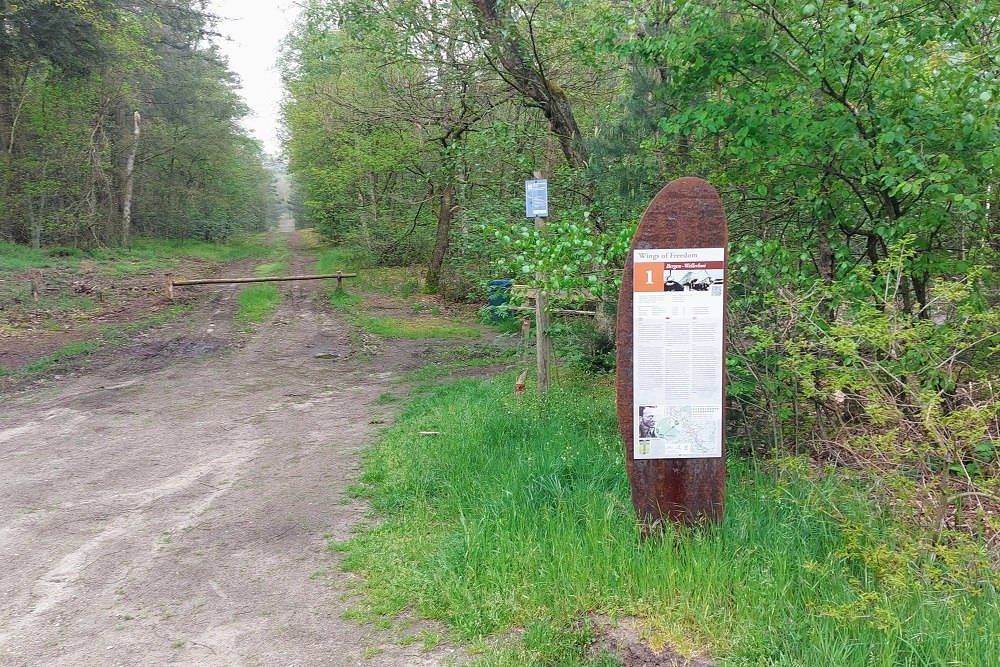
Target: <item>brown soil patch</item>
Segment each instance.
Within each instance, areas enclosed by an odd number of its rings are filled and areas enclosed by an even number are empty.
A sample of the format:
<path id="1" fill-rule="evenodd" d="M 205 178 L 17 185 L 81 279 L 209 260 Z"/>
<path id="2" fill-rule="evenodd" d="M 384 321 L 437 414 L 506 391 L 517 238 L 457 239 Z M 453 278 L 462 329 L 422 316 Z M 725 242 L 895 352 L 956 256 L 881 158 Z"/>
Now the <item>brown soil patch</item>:
<path id="1" fill-rule="evenodd" d="M 602 655 L 610 655 L 620 660 L 623 667 L 714 667 L 715 662 L 701 657 L 686 657 L 670 646 L 665 646 L 658 651 L 654 649 L 640 637 L 636 622 L 632 619 L 623 619 L 615 623 L 606 618 L 594 619 L 592 631 L 595 638 L 588 651 L 593 658 Z"/>
<path id="2" fill-rule="evenodd" d="M 100 339 L 106 326 L 147 320 L 165 312 L 171 305 L 165 295 L 166 271 L 153 271 L 117 276 L 103 275 L 92 260 L 82 260 L 78 272 L 65 268 L 10 272 L 4 276 L 4 285 L 0 292 L 0 367 L 14 370 L 43 358 L 70 344 Z M 170 273 L 187 277 L 213 277 L 223 274 L 240 275 L 252 269 L 256 260 L 243 260 L 226 265 L 193 258 L 182 258 Z M 175 303 L 203 304 L 213 299 L 211 294 L 181 293 Z M 34 278 L 39 284 L 39 302 L 31 300 L 29 284 Z"/>

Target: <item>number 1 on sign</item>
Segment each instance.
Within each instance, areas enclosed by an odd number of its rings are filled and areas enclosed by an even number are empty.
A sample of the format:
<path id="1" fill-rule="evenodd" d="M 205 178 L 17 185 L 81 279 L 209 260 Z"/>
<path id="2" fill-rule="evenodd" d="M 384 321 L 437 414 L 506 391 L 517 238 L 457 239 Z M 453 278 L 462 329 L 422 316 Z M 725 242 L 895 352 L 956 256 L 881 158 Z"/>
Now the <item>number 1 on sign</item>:
<path id="1" fill-rule="evenodd" d="M 641 262 L 634 265 L 634 272 L 635 279 L 633 283 L 635 291 L 640 292 L 663 292 L 663 283 L 656 280 L 663 277 L 664 273 L 664 262 Z"/>

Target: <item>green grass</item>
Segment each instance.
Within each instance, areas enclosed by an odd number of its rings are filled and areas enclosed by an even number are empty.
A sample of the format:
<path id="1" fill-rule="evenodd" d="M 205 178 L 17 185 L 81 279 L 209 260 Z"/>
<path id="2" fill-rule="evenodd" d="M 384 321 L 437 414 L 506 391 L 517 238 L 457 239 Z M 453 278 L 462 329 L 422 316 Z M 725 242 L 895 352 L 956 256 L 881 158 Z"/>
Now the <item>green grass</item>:
<path id="1" fill-rule="evenodd" d="M 402 382 L 425 382 L 449 376 L 464 369 L 479 368 L 494 366 L 504 363 L 504 359 L 488 357 L 480 359 L 464 361 L 430 363 L 423 367 L 405 374 L 401 379 Z"/>
<path id="2" fill-rule="evenodd" d="M 254 271 L 256 277 L 261 277 L 280 276 L 284 275 L 288 268 L 288 261 L 278 261 L 257 266 Z"/>
<path id="3" fill-rule="evenodd" d="M 50 314 L 65 313 L 75 311 L 82 314 L 98 309 L 98 303 L 94 297 L 71 294 L 58 294 L 51 296 L 41 296 L 37 302 L 31 299 L 29 287 L 13 291 L 6 295 L 0 295 L 0 306 L 6 306 L 7 299 L 19 301 L 19 309 L 29 312 L 40 314 Z"/>
<path id="4" fill-rule="evenodd" d="M 464 323 L 430 318 L 406 319 L 374 316 L 359 311 L 365 300 L 356 293 L 374 293 L 402 299 L 409 299 L 421 292 L 420 269 L 413 267 L 376 267 L 364 253 L 355 249 L 339 248 L 324 249 L 318 254 L 316 268 L 318 273 L 358 273 L 357 277 L 346 281 L 352 292 L 342 289 L 332 289 L 328 300 L 333 307 L 350 313 L 352 322 L 370 333 L 391 338 L 425 339 L 436 338 L 475 338 L 481 335 L 481 328 Z M 412 308 L 417 315 L 428 310 L 434 317 L 441 313 L 437 307 L 415 303 Z"/>
<path id="5" fill-rule="evenodd" d="M 416 319 L 402 319 L 376 316 L 362 313 L 357 308 L 363 304 L 363 298 L 345 289 L 332 289 L 328 300 L 333 307 L 351 313 L 351 322 L 373 334 L 393 338 L 423 339 L 438 338 L 475 338 L 481 335 L 481 328 L 459 322 L 428 318 Z M 359 273 L 358 278 L 346 281 L 351 288 L 363 292 L 374 292 L 408 299 L 419 291 L 419 284 L 412 268 L 389 267 L 373 268 L 368 266 L 368 259 L 358 251 L 342 248 L 333 248 L 320 251 L 317 260 L 316 269 L 318 273 L 333 273 L 340 271 L 347 273 Z"/>
<path id="6" fill-rule="evenodd" d="M 71 247 L 48 247 L 36 252 L 29 247 L 0 241 L 0 271 L 25 271 L 35 268 L 41 269 L 48 268 L 76 269 L 83 260 L 89 259 L 98 263 L 98 270 L 104 275 L 125 275 L 167 269 L 177 266 L 179 258 L 189 257 L 216 262 L 227 262 L 250 257 L 272 257 L 276 249 L 265 244 L 262 236 L 251 236 L 225 244 L 210 243 L 202 241 L 158 239 L 136 239 L 130 248 L 118 248 L 85 250 Z"/>
<path id="7" fill-rule="evenodd" d="M 465 380 L 438 387 L 418 397 L 366 457 L 362 485 L 379 517 L 377 524 L 333 548 L 345 553 L 344 568 L 365 574 L 364 599 L 370 613 L 392 616 L 408 609 L 420 616 L 445 621 L 458 639 L 471 640 L 524 628 L 506 641 L 484 643 L 480 664 L 500 666 L 612 664 L 585 656 L 590 614 L 639 618 L 647 641 L 718 658 L 720 667 L 780 666 L 855 667 L 910 665 L 998 666 L 995 642 L 1000 633 L 996 577 L 973 545 L 932 546 L 877 512 L 862 491 L 846 485 L 838 475 L 818 476 L 800 461 L 768 471 L 740 459 L 730 459 L 725 523 L 718 527 L 668 530 L 658 539 L 640 540 L 629 496 L 610 383 L 565 381 L 544 401 L 511 397 L 512 375 L 488 382 Z M 415 437 L 420 430 L 441 432 L 433 439 Z"/>
<path id="8" fill-rule="evenodd" d="M 45 268 L 54 265 L 54 260 L 43 252 L 33 250 L 29 247 L 2 241 L 0 241 L 0 271 L 24 271 L 34 268 Z"/>
<path id="9" fill-rule="evenodd" d="M 353 322 L 371 333 L 382 336 L 389 337 L 414 339 L 445 338 L 453 339 L 460 338 L 472 338 L 480 336 L 481 332 L 479 328 L 458 322 L 433 319 L 426 319 L 408 320 L 359 314 L 352 318 Z"/>
<path id="10" fill-rule="evenodd" d="M 275 251 L 275 247 L 267 244 L 263 235 L 252 235 L 224 243 L 212 243 L 203 241 L 168 239 L 138 239 L 132 244 L 132 248 L 121 252 L 137 254 L 149 253 L 154 256 L 179 257 L 192 257 L 215 262 L 229 262 L 247 258 L 266 258 L 272 256 Z"/>
<path id="11" fill-rule="evenodd" d="M 273 261 L 260 265 L 255 268 L 255 276 L 259 277 L 276 276 L 281 276 L 287 274 L 291 256 L 286 240 L 282 237 L 277 245 L 273 246 L 270 257 Z"/>
<path id="12" fill-rule="evenodd" d="M 404 374 L 400 379 L 401 382 L 410 382 L 423 383 L 454 375 L 455 372 L 467 369 L 489 367 L 512 363 L 516 358 L 518 350 L 512 347 L 503 347 L 489 344 L 464 347 L 448 347 L 437 352 L 433 361 L 422 367 Z"/>
<path id="13" fill-rule="evenodd" d="M 135 241 L 130 248 L 105 250 L 93 254 L 94 259 L 102 262 L 102 271 L 121 275 L 154 271 L 171 268 L 178 265 L 180 258 L 195 258 L 213 262 L 229 262 L 247 258 L 271 258 L 281 250 L 266 244 L 262 236 L 252 236 L 224 244 L 187 240 L 151 239 L 140 239 Z"/>
<path id="14" fill-rule="evenodd" d="M 339 271 L 346 273 L 356 272 L 368 266 L 370 259 L 358 251 L 341 247 L 323 249 L 318 255 L 316 267 L 317 273 L 335 273 Z"/>
<path id="15" fill-rule="evenodd" d="M 344 289 L 335 289 L 330 291 L 329 300 L 330 304 L 335 308 L 342 310 L 352 311 L 356 306 L 360 305 L 363 301 L 361 297 L 355 294 L 348 292 Z"/>
<path id="16" fill-rule="evenodd" d="M 420 293 L 422 272 L 418 267 L 376 267 L 372 259 L 359 250 L 339 247 L 320 251 L 317 260 L 316 269 L 318 273 L 333 273 L 340 271 L 347 273 L 359 273 L 357 278 L 347 279 L 346 283 L 359 292 L 368 292 L 402 298 L 409 298 Z"/>
<path id="17" fill-rule="evenodd" d="M 357 307 L 363 304 L 363 298 L 343 289 L 332 289 L 329 296 L 329 303 L 335 308 L 349 313 L 351 322 L 372 334 L 393 338 L 421 339 L 442 338 L 450 339 L 465 338 L 476 338 L 482 334 L 479 327 L 455 321 L 425 318 L 419 319 L 403 319 L 371 315 L 360 312 Z"/>
<path id="18" fill-rule="evenodd" d="M 8 372 L 21 377 L 29 377 L 53 370 L 61 366 L 70 360 L 92 352 L 102 347 L 104 341 L 99 339 L 95 340 L 84 341 L 67 344 L 54 352 L 26 365 Z"/>
<path id="19" fill-rule="evenodd" d="M 251 284 L 243 290 L 238 297 L 238 309 L 236 315 L 236 319 L 243 322 L 251 323 L 260 322 L 268 318 L 280 304 L 282 300 L 282 293 L 278 287 L 270 283 Z"/>

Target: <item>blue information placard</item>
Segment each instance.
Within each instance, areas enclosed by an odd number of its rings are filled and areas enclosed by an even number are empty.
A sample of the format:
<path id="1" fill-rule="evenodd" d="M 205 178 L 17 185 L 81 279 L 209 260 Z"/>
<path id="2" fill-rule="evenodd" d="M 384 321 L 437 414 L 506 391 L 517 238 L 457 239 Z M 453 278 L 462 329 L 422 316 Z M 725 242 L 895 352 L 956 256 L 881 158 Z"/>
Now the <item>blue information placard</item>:
<path id="1" fill-rule="evenodd" d="M 525 181 L 526 218 L 544 217 L 548 217 L 547 184 L 547 180 L 541 179 L 539 180 L 529 180 Z"/>

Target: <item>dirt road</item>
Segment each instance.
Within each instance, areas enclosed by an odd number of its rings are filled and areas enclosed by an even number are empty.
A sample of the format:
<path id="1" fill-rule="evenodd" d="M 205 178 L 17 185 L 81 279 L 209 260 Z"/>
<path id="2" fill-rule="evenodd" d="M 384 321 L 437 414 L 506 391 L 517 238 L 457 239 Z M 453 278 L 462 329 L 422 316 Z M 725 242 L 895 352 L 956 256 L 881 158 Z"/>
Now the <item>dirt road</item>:
<path id="1" fill-rule="evenodd" d="M 231 331 L 235 289 L 224 288 L 182 323 L 150 333 L 84 373 L 27 392 L 0 397 L 0 664 L 4 667 L 221 666 L 436 665 L 448 660 L 449 647 L 423 654 L 417 644 L 403 649 L 375 631 L 342 619 L 350 580 L 336 570 L 336 556 L 326 551 L 326 537 L 345 538 L 363 517 L 365 506 L 345 499 L 345 487 L 358 476 L 359 454 L 393 414 L 375 403 L 382 393 L 400 393 L 399 374 L 426 363 L 427 342 L 396 342 L 375 354 L 359 354 L 360 336 L 336 314 L 317 304 L 318 287 L 311 283 L 285 284 L 286 299 L 276 316 L 249 335 Z"/>

